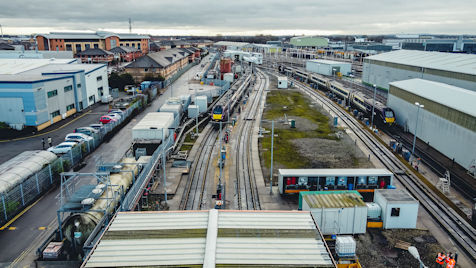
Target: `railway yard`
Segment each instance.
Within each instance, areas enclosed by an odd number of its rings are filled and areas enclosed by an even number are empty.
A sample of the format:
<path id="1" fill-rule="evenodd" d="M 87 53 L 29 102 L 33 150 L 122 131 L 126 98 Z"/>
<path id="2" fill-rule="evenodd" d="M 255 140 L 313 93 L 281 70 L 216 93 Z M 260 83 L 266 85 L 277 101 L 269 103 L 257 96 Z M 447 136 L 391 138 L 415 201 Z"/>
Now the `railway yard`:
<path id="1" fill-rule="evenodd" d="M 234 57 L 235 64 L 218 48 L 184 73 L 161 92 L 142 112 L 122 126 L 109 141 L 84 158 L 82 167 L 62 173 L 58 188 L 50 190 L 17 217 L 6 222 L 0 234 L 0 266 L 28 266 L 34 263 L 39 267 L 79 267 L 153 266 L 155 261 L 165 266 L 182 266 L 249 265 L 256 267 L 275 267 L 280 257 L 285 256 L 294 239 L 308 239 L 310 231 L 320 248 L 305 249 L 301 260 L 295 255 L 282 263 L 287 267 L 418 267 L 418 262 L 410 255 L 409 247 L 416 247 L 424 264 L 432 266 L 438 252 L 458 253 L 457 267 L 473 267 L 476 263 L 476 231 L 471 220 L 475 184 L 458 171 L 451 170 L 451 184 L 447 193 L 439 185 L 446 170 L 442 158 L 431 151 L 429 143 L 419 140 L 415 151 L 419 158 L 405 158 L 411 147 L 413 135 L 395 126 L 399 115 L 387 106 L 388 91 L 363 84 L 360 76 L 352 79 L 317 74 L 306 70 L 304 60 L 282 55 L 265 55 L 263 61 L 251 54 L 244 60 Z M 236 252 L 250 252 L 254 245 L 278 243 L 263 249 L 263 253 L 272 256 L 239 260 Z M 340 237 L 350 238 L 355 247 L 347 255 L 340 252 Z M 50 246 L 60 245 L 57 258 L 45 257 Z M 298 218 L 311 217 L 295 226 L 290 216 L 278 216 L 277 211 Z M 17 237 L 30 241 L 11 248 L 6 245 Z M 171 119 L 147 121 L 149 114 Z M 47 210 L 41 218 L 42 230 L 33 221 Z M 365 211 L 359 221 L 358 207 Z M 362 63 L 354 63 L 358 70 L 362 72 Z M 319 255 L 318 261 L 304 254 Z M 228 245 L 226 238 L 239 240 Z M 223 77 L 232 72 L 230 82 Z M 144 252 L 158 250 L 153 256 Z M 350 210 L 353 216 L 343 216 Z M 278 81 L 286 81 L 285 87 Z"/>

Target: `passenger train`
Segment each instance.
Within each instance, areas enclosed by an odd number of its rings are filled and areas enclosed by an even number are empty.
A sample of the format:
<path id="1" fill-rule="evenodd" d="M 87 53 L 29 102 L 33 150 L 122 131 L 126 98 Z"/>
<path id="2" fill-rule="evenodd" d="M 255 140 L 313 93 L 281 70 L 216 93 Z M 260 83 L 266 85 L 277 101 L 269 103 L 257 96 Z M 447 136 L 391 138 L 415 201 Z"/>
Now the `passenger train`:
<path id="1" fill-rule="evenodd" d="M 372 109 L 373 99 L 368 97 L 361 92 L 347 88 L 339 82 L 331 80 L 315 74 L 307 73 L 301 70 L 282 65 L 278 66 L 278 68 L 281 73 L 289 73 L 294 75 L 297 79 L 310 84 L 319 86 L 320 88 L 324 88 L 328 90 L 336 96 L 346 101 L 350 100 L 351 105 L 362 112 L 368 114 L 372 114 Z M 376 122 L 381 122 L 385 125 L 390 126 L 395 122 L 395 116 L 393 110 L 380 102 L 375 101 L 374 112 L 378 119 Z"/>
<path id="2" fill-rule="evenodd" d="M 228 115 L 231 114 L 236 105 L 242 97 L 244 91 L 248 88 L 250 81 L 251 76 L 247 76 L 247 77 L 239 87 L 235 90 L 233 90 L 233 87 L 227 92 L 225 94 L 215 105 L 212 110 L 211 120 L 215 122 L 226 122 L 229 120 Z"/>

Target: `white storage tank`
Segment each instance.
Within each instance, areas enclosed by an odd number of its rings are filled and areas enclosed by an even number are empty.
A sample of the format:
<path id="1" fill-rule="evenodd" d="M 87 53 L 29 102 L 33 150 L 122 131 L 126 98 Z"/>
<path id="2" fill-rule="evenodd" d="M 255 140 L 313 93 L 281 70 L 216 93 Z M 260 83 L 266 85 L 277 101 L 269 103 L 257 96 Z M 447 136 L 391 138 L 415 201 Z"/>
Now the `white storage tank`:
<path id="1" fill-rule="evenodd" d="M 140 121 L 132 128 L 132 136 L 134 141 L 143 140 L 156 142 L 161 141 L 167 138 L 169 133 L 169 129 L 172 125 L 174 121 L 174 114 L 169 112 L 150 112 Z"/>
<path id="2" fill-rule="evenodd" d="M 288 82 L 287 77 L 278 77 L 278 88 L 284 89 L 288 88 Z"/>
<path id="3" fill-rule="evenodd" d="M 199 107 L 196 105 L 189 105 L 188 108 L 188 117 L 191 118 L 196 118 L 199 114 Z"/>
<path id="4" fill-rule="evenodd" d="M 159 110 L 161 112 L 170 112 L 174 114 L 174 118 L 181 117 L 182 109 L 182 105 L 180 99 L 178 99 L 178 103 L 166 103 L 161 106 Z"/>
<path id="5" fill-rule="evenodd" d="M 323 234 L 327 235 L 338 234 L 358 234 L 365 233 L 367 221 L 367 205 L 363 202 L 362 197 L 357 191 L 320 191 L 302 195 L 302 211 L 310 211 L 316 222 L 319 226 Z"/>
<path id="6" fill-rule="evenodd" d="M 384 229 L 415 229 L 418 215 L 419 202 L 406 191 L 401 189 L 376 189 L 374 195 L 374 201 L 381 207 L 382 211 L 381 215 Z"/>
<path id="7" fill-rule="evenodd" d="M 367 207 L 367 218 L 370 219 L 379 219 L 381 216 L 381 208 L 377 203 L 369 202 L 370 203 L 366 203 Z"/>
<path id="8" fill-rule="evenodd" d="M 207 108 L 208 100 L 207 96 L 196 96 L 195 99 L 195 106 L 196 104 L 199 108 L 199 113 L 202 113 L 206 111 L 208 107 Z"/>
<path id="9" fill-rule="evenodd" d="M 356 252 L 356 243 L 355 239 L 351 236 L 338 236 L 336 239 L 336 244 L 335 246 L 337 255 L 340 257 L 351 257 L 355 256 Z"/>
<path id="10" fill-rule="evenodd" d="M 232 73 L 224 73 L 223 76 L 223 80 L 226 81 L 230 81 L 228 82 L 233 83 L 234 78 L 234 74 Z"/>

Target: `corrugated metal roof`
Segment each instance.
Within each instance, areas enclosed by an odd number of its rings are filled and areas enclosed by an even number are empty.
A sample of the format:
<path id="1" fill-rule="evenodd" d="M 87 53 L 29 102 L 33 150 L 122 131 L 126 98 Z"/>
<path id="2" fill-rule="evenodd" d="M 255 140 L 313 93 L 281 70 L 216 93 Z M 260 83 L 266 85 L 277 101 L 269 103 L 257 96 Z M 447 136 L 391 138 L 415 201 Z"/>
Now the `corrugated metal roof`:
<path id="1" fill-rule="evenodd" d="M 316 194 L 304 195 L 303 198 L 310 208 L 336 208 L 353 207 L 357 206 L 358 207 L 365 207 L 366 205 L 360 196 L 354 193 L 337 193 L 335 194 L 331 192 L 327 192 L 326 194 Z"/>
<path id="2" fill-rule="evenodd" d="M 364 169 L 352 169 L 347 169 L 279 169 L 278 171 L 279 175 L 286 176 L 389 176 L 393 174 L 386 169 L 373 169 L 375 168 L 368 169 L 362 168 Z"/>
<path id="3" fill-rule="evenodd" d="M 336 267 L 315 225 L 309 212 L 245 211 L 231 211 L 211 210 L 206 211 L 148 212 L 122 212 L 118 214 L 83 265 L 85 267 L 167 266 L 216 265 L 252 265 L 264 267 L 271 267 L 281 265 L 301 267 L 305 266 L 320 267 Z"/>
<path id="4" fill-rule="evenodd" d="M 442 83 L 416 78 L 400 81 L 392 82 L 389 84 L 398 88 L 432 101 L 436 102 L 456 110 L 476 117 L 476 110 L 475 106 L 476 100 L 476 92 L 474 91 L 465 89 Z"/>
<path id="5" fill-rule="evenodd" d="M 434 52 L 411 50 L 398 50 L 367 57 L 367 59 L 388 62 L 407 65 L 419 67 L 435 69 L 469 74 L 476 75 L 476 55 L 469 54 Z"/>
<path id="6" fill-rule="evenodd" d="M 0 59 L 0 74 L 17 74 L 51 64 L 68 64 L 72 63 L 77 62 L 77 59 Z"/>

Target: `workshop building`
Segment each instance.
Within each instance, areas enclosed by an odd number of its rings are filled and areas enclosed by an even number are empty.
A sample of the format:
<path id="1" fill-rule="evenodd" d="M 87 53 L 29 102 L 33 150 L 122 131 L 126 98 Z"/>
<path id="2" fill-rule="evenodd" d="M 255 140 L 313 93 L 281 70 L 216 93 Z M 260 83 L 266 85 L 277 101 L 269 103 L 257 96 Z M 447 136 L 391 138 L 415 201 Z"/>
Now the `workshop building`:
<path id="1" fill-rule="evenodd" d="M 390 82 L 405 80 L 413 78 L 419 78 L 443 83 L 470 90 L 476 91 L 476 55 L 456 53 L 433 52 L 412 50 L 398 50 L 368 57 L 364 59 L 362 79 L 363 83 L 370 85 L 375 85 L 382 89 L 388 90 Z"/>
<path id="2" fill-rule="evenodd" d="M 393 109 L 396 118 L 396 122 L 411 133 L 415 133 L 416 120 L 418 120 L 417 133 L 417 137 L 448 157 L 467 169 L 469 168 L 470 164 L 476 157 L 476 91 L 469 90 L 437 82 L 420 79 L 411 79 L 402 81 L 391 82 L 387 102 L 387 106 Z M 417 107 L 414 102 L 425 105 L 418 113 L 419 115 L 417 119 Z"/>
<path id="3" fill-rule="evenodd" d="M 292 37 L 289 42 L 293 47 L 298 48 L 305 48 L 314 49 L 326 47 L 328 46 L 329 41 L 328 39 L 323 37 L 309 36 L 302 36 L 300 37 Z"/>
<path id="4" fill-rule="evenodd" d="M 213 209 L 208 211 L 120 212 L 112 221 L 85 260 L 83 267 L 136 267 L 140 266 L 155 267 L 217 267 L 221 266 L 242 267 L 274 267 L 278 266 L 293 267 L 337 267 L 323 237 L 309 212 L 289 211 L 230 211 Z"/>
<path id="5" fill-rule="evenodd" d="M 334 61 L 330 60 L 314 59 L 316 60 L 306 60 L 306 71 L 320 74 L 329 76 L 336 75 L 342 75 L 347 76 L 352 73 L 351 64 L 352 63 Z"/>
<path id="6" fill-rule="evenodd" d="M 0 59 L 0 122 L 4 122 L 16 129 L 22 129 L 26 126 L 31 126 L 41 130 L 77 112 L 82 110 L 99 101 L 103 95 L 109 95 L 107 68 L 106 64 L 79 64 L 76 59 Z"/>

